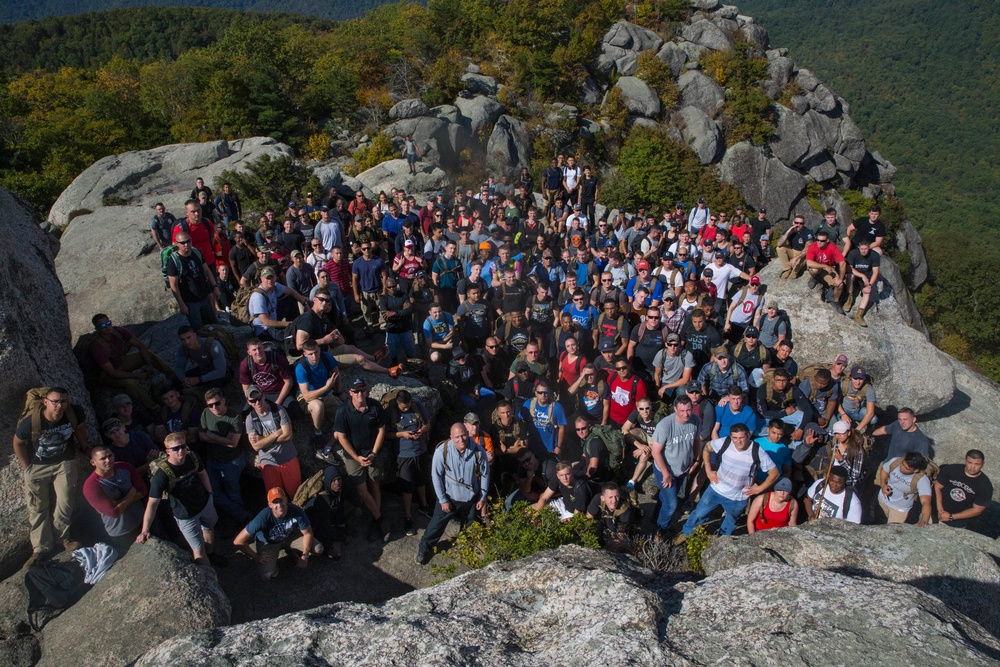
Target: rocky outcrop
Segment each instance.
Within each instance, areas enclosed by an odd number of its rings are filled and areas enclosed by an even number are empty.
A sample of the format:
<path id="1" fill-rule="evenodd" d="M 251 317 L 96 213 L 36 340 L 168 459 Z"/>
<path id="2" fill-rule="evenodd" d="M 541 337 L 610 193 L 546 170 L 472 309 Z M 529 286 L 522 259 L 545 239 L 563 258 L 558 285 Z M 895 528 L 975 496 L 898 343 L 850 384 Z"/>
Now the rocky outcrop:
<path id="1" fill-rule="evenodd" d="M 720 166 L 720 175 L 722 180 L 730 183 L 740 191 L 745 201 L 754 209 L 766 208 L 769 220 L 778 221 L 790 219 L 794 214 L 802 211 L 811 212 L 811 208 L 804 199 L 806 180 L 799 172 L 785 165 L 777 158 L 767 156 L 762 149 L 747 142 L 741 142 L 726 150 Z"/>
<path id="2" fill-rule="evenodd" d="M 496 122 L 486 147 L 488 168 L 497 174 L 514 174 L 523 167 L 530 166 L 531 152 L 531 138 L 527 127 L 524 122 L 503 114 Z"/>
<path id="3" fill-rule="evenodd" d="M 681 35 L 684 39 L 695 44 L 714 50 L 731 49 L 734 45 L 732 37 L 725 31 L 706 17 L 702 20 L 694 20 L 682 28 Z"/>
<path id="4" fill-rule="evenodd" d="M 398 120 L 416 117 L 425 115 L 430 111 L 427 106 L 420 98 L 414 99 L 407 99 L 397 102 L 389 111 L 389 116 L 390 120 Z"/>
<path id="5" fill-rule="evenodd" d="M 685 142 L 693 151 L 702 165 L 712 164 L 723 147 L 722 131 L 718 124 L 714 121 L 701 109 L 693 107 L 684 107 L 677 113 L 681 133 Z"/>
<path id="6" fill-rule="evenodd" d="M 680 94 L 680 102 L 682 106 L 693 106 L 698 108 L 709 115 L 715 114 L 723 104 L 725 100 L 725 94 L 722 88 L 713 80 L 699 71 L 687 71 L 679 77 L 677 84 Z"/>
<path id="7" fill-rule="evenodd" d="M 496 81 L 493 77 L 482 75 L 478 73 L 466 73 L 460 78 L 468 91 L 474 95 L 496 95 L 498 91 L 498 86 Z"/>
<path id="8" fill-rule="evenodd" d="M 162 201 L 177 218 L 184 218 L 184 204 L 198 176 L 211 186 L 223 171 L 240 169 L 243 165 L 265 155 L 276 157 L 292 155 L 291 148 L 268 137 L 164 146 L 145 151 L 136 151 L 101 159 L 78 176 L 56 202 L 50 214 L 50 220 L 64 229 L 55 268 L 68 296 L 70 328 L 74 337 L 91 330 L 90 318 L 97 312 L 105 312 L 116 324 L 123 325 L 157 321 L 169 316 L 173 300 L 169 299 L 159 275 L 160 260 L 150 235 L 149 226 L 154 204 Z M 105 207 L 104 198 L 112 195 L 127 201 L 127 205 Z"/>
<path id="9" fill-rule="evenodd" d="M 455 105 L 460 115 L 455 121 L 467 127 L 472 135 L 476 136 L 486 128 L 492 127 L 504 111 L 504 106 L 490 97 L 480 95 L 470 98 L 460 98 L 455 99 Z"/>
<path id="10" fill-rule="evenodd" d="M 661 107 L 660 99 L 654 90 L 643 80 L 633 76 L 622 76 L 614 86 L 620 91 L 622 103 L 631 114 L 648 118 L 654 118 L 660 115 Z"/>
<path id="11" fill-rule="evenodd" d="M 726 571 L 695 584 L 675 575 L 653 574 L 628 558 L 575 547 L 566 547 L 510 563 L 498 563 L 424 590 L 413 592 L 376 607 L 357 604 L 335 604 L 272 619 L 178 637 L 153 647 L 135 663 L 141 667 L 165 664 L 208 664 L 224 666 L 263 664 L 474 664 L 484 666 L 615 664 L 692 666 L 710 664 L 850 664 L 872 655 L 891 655 L 901 664 L 999 664 L 1000 644 L 979 625 L 936 599 L 908 586 L 803 568 L 757 564 Z M 881 609 L 902 610 L 906 613 L 872 613 L 872 600 L 879 600 Z"/>
<path id="12" fill-rule="evenodd" d="M 955 387 L 954 371 L 948 357 L 933 346 L 921 332 L 908 326 L 895 297 L 887 290 L 880 293 L 878 307 L 869 311 L 865 318 L 869 326 L 864 329 L 819 301 L 820 289 L 809 290 L 806 275 L 796 280 L 780 280 L 780 264 L 774 262 L 761 272 L 761 279 L 767 286 L 766 298 L 787 311 L 793 324 L 793 338 L 795 342 L 795 357 L 800 365 L 816 362 L 830 362 L 842 353 L 847 355 L 852 365 L 862 364 L 876 381 L 877 407 L 910 407 L 919 414 L 926 414 L 951 402 Z"/>
<path id="13" fill-rule="evenodd" d="M 0 400 L 0 577 L 5 577 L 18 568 L 30 553 L 21 471 L 13 452 L 12 437 L 24 403 L 25 392 L 32 387 L 58 385 L 68 388 L 72 401 L 83 404 L 90 412 L 90 402 L 81 373 L 71 349 L 70 331 L 67 322 L 67 301 L 55 272 L 52 237 L 38 228 L 26 206 L 9 192 L 0 188 L 0 229 L 7 240 L 0 250 L 0 310 Z"/>
<path id="14" fill-rule="evenodd" d="M 909 257 L 910 263 L 908 279 L 909 285 L 913 290 L 917 290 L 927 281 L 929 273 L 928 265 L 923 246 L 923 242 L 919 234 L 908 219 L 904 219 L 899 228 L 896 235 L 896 244 L 898 249 L 907 253 Z"/>
<path id="15" fill-rule="evenodd" d="M 129 664 L 145 651 L 175 636 L 224 625 L 230 621 L 231 607 L 212 569 L 193 564 L 189 555 L 173 545 L 153 538 L 147 544 L 134 546 L 79 602 L 44 627 L 42 642 L 43 650 L 39 667 L 55 667 L 71 664 L 95 664 L 117 667 Z"/>
<path id="16" fill-rule="evenodd" d="M 636 71 L 638 55 L 643 51 L 659 49 L 664 42 L 660 36 L 651 31 L 629 22 L 622 20 L 614 24 L 602 39 L 596 65 L 599 72 L 606 75 L 616 72 L 622 75 L 631 75 Z"/>
<path id="17" fill-rule="evenodd" d="M 974 619 L 995 635 L 1000 636 L 1000 615 L 993 595 L 985 593 L 1000 590 L 1000 569 L 993 557 L 1000 557 L 1000 549 L 994 541 L 979 534 L 938 525 L 921 528 L 911 525 L 861 526 L 840 520 L 812 521 L 801 527 L 762 531 L 741 537 L 720 537 L 712 541 L 702 556 L 705 569 L 709 575 L 751 563 L 767 563 L 816 568 L 861 577 L 875 578 L 914 586 Z"/>
<path id="18" fill-rule="evenodd" d="M 392 187 L 403 188 L 408 192 L 420 193 L 435 192 L 444 187 L 447 182 L 447 176 L 440 168 L 424 163 L 418 163 L 417 173 L 410 175 L 407 163 L 404 159 L 395 159 L 380 164 L 357 175 L 357 180 L 372 193 L 376 194 L 381 191 L 389 192 Z"/>

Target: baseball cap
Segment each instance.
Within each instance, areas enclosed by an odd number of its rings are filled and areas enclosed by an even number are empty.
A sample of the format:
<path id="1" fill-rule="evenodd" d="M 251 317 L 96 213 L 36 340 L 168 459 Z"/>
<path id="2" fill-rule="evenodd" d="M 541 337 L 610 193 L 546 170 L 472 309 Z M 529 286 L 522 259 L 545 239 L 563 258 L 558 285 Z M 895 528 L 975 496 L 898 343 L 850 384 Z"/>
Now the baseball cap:
<path id="1" fill-rule="evenodd" d="M 132 400 L 127 394 L 118 394 L 113 397 L 112 401 L 112 405 L 117 408 L 127 404 L 131 404 Z"/>
<path id="2" fill-rule="evenodd" d="M 613 352 L 616 348 L 613 341 L 609 340 L 603 340 L 599 345 L 599 352 Z"/>
<path id="3" fill-rule="evenodd" d="M 414 247 L 415 245 L 414 241 L 411 239 L 407 239 L 404 243 L 404 247 Z"/>
<path id="4" fill-rule="evenodd" d="M 426 274 L 427 275 L 425 271 L 419 271 L 415 274 L 415 278 L 426 278 Z"/>
<path id="5" fill-rule="evenodd" d="M 574 204 L 573 209 L 576 210 L 581 210 L 581 206 L 578 202 L 577 204 Z"/>
<path id="6" fill-rule="evenodd" d="M 841 354 L 835 359 L 835 363 L 839 364 L 848 365 L 849 361 L 847 356 L 843 354 Z"/>
<path id="7" fill-rule="evenodd" d="M 479 416 L 475 412 L 470 412 L 465 415 L 463 422 L 469 424 L 477 424 L 481 423 Z"/>
<path id="8" fill-rule="evenodd" d="M 258 386 L 254 385 L 249 385 L 245 391 L 245 398 L 251 399 L 260 397 L 263 393 Z"/>
<path id="9" fill-rule="evenodd" d="M 639 270 L 647 270 L 651 267 L 649 267 L 649 263 L 645 260 L 640 260 L 636 265 L 636 269 Z"/>
<path id="10" fill-rule="evenodd" d="M 261 277 L 266 278 L 270 277 L 272 278 L 276 277 L 276 273 L 273 267 L 268 266 L 264 268 L 261 272 Z"/>
<path id="11" fill-rule="evenodd" d="M 712 268 L 706 268 L 703 272 L 704 277 L 705 276 L 714 276 L 714 272 Z"/>
<path id="12" fill-rule="evenodd" d="M 364 380 L 360 377 L 355 379 L 352 383 L 350 388 L 354 390 L 365 389 L 367 386 Z"/>
<path id="13" fill-rule="evenodd" d="M 515 371 L 517 373 L 530 371 L 530 367 L 526 362 L 521 362 L 516 366 Z"/>
<path id="14" fill-rule="evenodd" d="M 717 259 L 723 259 L 725 258 L 725 254 L 722 252 L 715 252 L 715 253 L 714 257 Z"/>
<path id="15" fill-rule="evenodd" d="M 695 393 L 703 393 L 702 387 L 696 382 L 691 382 L 686 385 L 685 390 L 686 392 Z"/>
<path id="16" fill-rule="evenodd" d="M 758 328 L 754 326 L 748 326 L 744 332 L 744 336 L 748 337 L 759 338 L 760 332 Z"/>
<path id="17" fill-rule="evenodd" d="M 457 347 L 453 350 L 452 355 L 454 359 L 460 359 L 465 357 L 466 353 L 464 349 L 460 347 Z"/>
<path id="18" fill-rule="evenodd" d="M 865 379 L 867 376 L 866 370 L 862 365 L 857 365 L 851 368 L 850 375 L 852 379 Z"/>
<path id="19" fill-rule="evenodd" d="M 679 201 L 675 203 L 675 209 L 682 209 L 685 207 L 684 206 L 683 202 L 679 202 Z"/>
<path id="20" fill-rule="evenodd" d="M 762 207 L 759 209 L 759 213 L 765 213 L 767 212 L 766 208 Z"/>
<path id="21" fill-rule="evenodd" d="M 673 260 L 674 258 L 674 254 L 668 251 L 666 253 L 665 251 L 661 257 L 662 261 Z"/>
<path id="22" fill-rule="evenodd" d="M 287 501 L 287 496 L 283 488 L 279 487 L 273 487 L 268 491 L 267 496 L 267 501 L 270 503 L 280 499 L 286 499 Z"/>
<path id="23" fill-rule="evenodd" d="M 759 285 L 761 282 L 759 277 L 755 275 L 750 278 L 749 283 L 749 284 L 754 285 Z"/>
<path id="24" fill-rule="evenodd" d="M 479 250 L 483 250 L 484 249 L 488 250 L 492 249 L 492 244 L 486 241 L 479 243 Z"/>
<path id="25" fill-rule="evenodd" d="M 675 333 L 671 333 L 667 335 L 666 340 L 667 343 L 679 343 L 680 339 L 679 335 Z"/>
<path id="26" fill-rule="evenodd" d="M 323 205 L 320 207 L 320 211 L 328 212 L 330 210 L 329 206 L 325 205 Z"/>
<path id="27" fill-rule="evenodd" d="M 761 241 L 769 241 L 771 237 L 767 234 L 762 234 L 760 238 Z"/>
<path id="28" fill-rule="evenodd" d="M 295 249 L 297 250 L 293 250 L 290 254 L 291 257 L 295 257 L 297 256 L 302 257 L 303 255 L 304 254 L 300 251 L 302 250 Z"/>
<path id="29" fill-rule="evenodd" d="M 105 420 L 102 425 L 102 431 L 107 435 L 121 427 L 122 425 L 121 421 L 117 417 L 112 417 Z"/>
<path id="30" fill-rule="evenodd" d="M 781 491 L 789 493 L 793 492 L 792 491 L 792 483 L 787 477 L 781 477 L 775 484 L 773 488 L 774 491 Z"/>
<path id="31" fill-rule="evenodd" d="M 297 203 L 293 200 L 288 203 L 288 207 L 292 208 L 297 207 Z"/>
<path id="32" fill-rule="evenodd" d="M 837 422 L 833 426 L 833 433 L 838 434 L 844 434 L 850 431 L 850 424 L 846 421 L 842 420 Z"/>
<path id="33" fill-rule="evenodd" d="M 767 307 L 768 309 L 772 309 L 772 308 L 779 311 L 780 307 L 777 302 L 773 301 L 771 301 L 767 303 Z"/>
<path id="34" fill-rule="evenodd" d="M 705 203 L 705 198 L 703 197 L 699 197 L 697 201 L 699 202 L 697 203 Z"/>
<path id="35" fill-rule="evenodd" d="M 549 250 L 544 250 L 542 256 L 544 258 L 552 258 L 553 256 L 552 252 Z"/>

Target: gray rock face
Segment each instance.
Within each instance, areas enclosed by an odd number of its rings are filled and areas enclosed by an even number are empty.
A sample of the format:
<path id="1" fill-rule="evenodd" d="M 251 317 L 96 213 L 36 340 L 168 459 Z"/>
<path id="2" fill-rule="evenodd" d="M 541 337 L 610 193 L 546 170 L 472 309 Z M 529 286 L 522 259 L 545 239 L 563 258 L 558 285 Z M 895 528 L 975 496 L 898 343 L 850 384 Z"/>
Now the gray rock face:
<path id="1" fill-rule="evenodd" d="M 723 4 L 718 0 L 692 0 L 691 4 L 694 8 L 706 11 L 713 11 L 719 9 Z"/>
<path id="2" fill-rule="evenodd" d="M 811 92 L 806 95 L 806 98 L 809 102 L 811 108 L 822 113 L 829 113 L 836 110 L 838 102 L 834 95 L 826 85 L 820 84 Z"/>
<path id="3" fill-rule="evenodd" d="M 919 414 L 925 414 L 945 405 L 953 398 L 955 384 L 954 374 L 948 357 L 934 347 L 921 332 L 908 326 L 893 294 L 881 294 L 878 309 L 871 309 L 866 315 L 867 328 L 858 327 L 853 321 L 835 312 L 830 306 L 819 303 L 819 290 L 808 290 L 806 277 L 795 280 L 780 280 L 780 265 L 772 263 L 761 274 L 761 280 L 768 286 L 767 297 L 776 301 L 788 312 L 793 323 L 796 359 L 800 365 L 817 362 L 828 363 L 842 353 L 847 355 L 852 365 L 862 364 L 876 380 L 877 406 L 910 407 Z"/>
<path id="4" fill-rule="evenodd" d="M 857 664 L 875 661 L 887 665 L 998 665 L 998 641 L 974 621 L 934 598 L 909 586 L 869 579 L 859 579 L 820 570 L 757 563 L 717 573 L 686 593 L 680 612 L 667 620 L 665 635 L 693 664 L 764 665 L 790 664 L 819 666 Z"/>
<path id="5" fill-rule="evenodd" d="M 698 21 L 684 26 L 681 34 L 684 39 L 701 46 L 715 50 L 724 50 L 733 48 L 732 36 L 711 21 Z"/>
<path id="6" fill-rule="evenodd" d="M 896 241 L 899 249 L 907 251 L 910 257 L 910 268 L 909 283 L 915 291 L 926 282 L 928 276 L 928 266 L 921 238 L 916 230 L 908 219 L 904 219 L 896 236 Z"/>
<path id="7" fill-rule="evenodd" d="M 787 219 L 803 199 L 806 182 L 799 172 L 786 166 L 779 159 L 765 156 L 761 149 L 746 142 L 741 142 L 727 149 L 721 163 L 721 178 L 739 189 L 747 203 L 756 210 L 763 206 L 767 208 L 769 219 L 776 222 Z"/>
<path id="8" fill-rule="evenodd" d="M 695 106 L 711 116 L 722 106 L 725 100 L 724 90 L 712 79 L 699 71 L 687 71 L 678 78 L 678 87 L 680 95 L 680 102 L 682 106 Z"/>
<path id="9" fill-rule="evenodd" d="M 395 599 L 377 607 L 355 604 L 334 604 L 281 617 L 179 637 L 153 647 L 135 663 L 140 667 L 167 664 L 207 664 L 230 667 L 263 664 L 475 664 L 485 667 L 551 665 L 616 664 L 689 666 L 711 664 L 792 664 L 813 665 L 854 664 L 864 656 L 891 655 L 897 664 L 996 664 L 1000 644 L 977 623 L 910 586 L 780 565 L 751 565 L 720 573 L 696 585 L 643 569 L 627 558 L 576 547 L 566 547 L 507 564 L 498 564 Z M 874 598 L 906 614 L 871 614 Z"/>
<path id="10" fill-rule="evenodd" d="M 46 626 L 43 633 L 43 655 L 38 667 L 56 667 L 69 664 L 98 664 L 116 667 L 127 665 L 146 650 L 174 636 L 227 624 L 232 611 L 212 569 L 193 564 L 189 556 L 175 546 L 153 538 L 146 545 L 136 545 L 76 604 Z"/>
<path id="11" fill-rule="evenodd" d="M 723 145 L 721 130 L 718 124 L 700 109 L 693 107 L 683 107 L 677 114 L 681 119 L 680 128 L 684 142 L 694 151 L 701 164 L 711 164 L 716 160 Z"/>
<path id="12" fill-rule="evenodd" d="M 801 67 L 796 74 L 796 81 L 806 92 L 813 91 L 820 85 L 820 80 L 809 70 Z"/>
<path id="13" fill-rule="evenodd" d="M 625 75 L 633 74 L 637 67 L 637 57 L 640 52 L 651 49 L 659 49 L 663 43 L 663 39 L 655 33 L 632 23 L 622 20 L 613 24 L 603 38 L 600 47 L 601 51 L 597 59 L 597 70 L 604 74 L 615 72 Z"/>
<path id="14" fill-rule="evenodd" d="M 867 150 L 863 135 L 854 121 L 845 113 L 839 127 L 839 136 L 836 145 L 834 146 L 835 152 L 845 157 L 855 164 L 855 170 L 865 156 Z"/>
<path id="15" fill-rule="evenodd" d="M 21 469 L 13 455 L 12 436 L 24 403 L 25 392 L 32 387 L 58 385 L 67 387 L 73 401 L 83 404 L 90 413 L 90 402 L 81 373 L 71 350 L 70 332 L 67 320 L 67 302 L 55 271 L 52 238 L 35 224 L 28 209 L 8 191 L 0 188 L 0 228 L 7 239 L 0 253 L 0 278 L 5 286 L 0 295 L 0 374 L 3 380 L 0 384 L 0 577 L 5 577 L 18 569 L 30 553 Z"/>
<path id="16" fill-rule="evenodd" d="M 673 42 L 666 42 L 657 53 L 657 57 L 662 61 L 669 65 L 672 76 L 675 78 L 679 77 L 683 71 L 687 56 L 685 52 L 680 46 Z"/>
<path id="17" fill-rule="evenodd" d="M 1000 616 L 993 595 L 983 594 L 1000 586 L 1000 568 L 991 556 L 1000 556 L 1000 549 L 992 539 L 971 532 L 938 525 L 921 528 L 911 525 L 861 526 L 841 520 L 811 521 L 802 527 L 762 531 L 748 536 L 715 538 L 702 556 L 707 574 L 711 574 L 751 563 L 782 563 L 793 566 L 817 568 L 856 576 L 871 577 L 913 586 L 937 598 L 951 607 L 976 620 L 996 636 L 1000 631 Z"/>
<path id="18" fill-rule="evenodd" d="M 615 86 L 621 93 L 623 103 L 630 113 L 649 118 L 657 117 L 660 113 L 661 107 L 659 98 L 654 90 L 643 80 L 635 77 L 623 76 L 618 81 Z"/>
<path id="19" fill-rule="evenodd" d="M 61 237 L 62 247 L 56 260 L 56 269 L 67 295 L 71 331 L 74 337 L 93 329 L 89 320 L 96 312 L 105 312 L 116 324 L 123 325 L 162 320 L 169 315 L 174 302 L 165 291 L 160 274 L 160 262 L 150 235 L 149 224 L 155 203 L 160 201 L 178 218 L 184 218 L 183 204 L 200 175 L 210 186 L 224 170 L 239 170 L 243 165 L 264 155 L 275 157 L 292 155 L 291 148 L 268 137 L 237 140 L 164 146 L 145 151 L 136 151 L 102 159 L 83 172 L 60 196 L 49 216 L 61 226 L 73 221 Z M 115 195 L 131 201 L 129 206 L 103 206 L 104 195 Z M 114 271 L 104 271 L 99 267 L 114 267 Z"/>
<path id="20" fill-rule="evenodd" d="M 782 56 L 768 57 L 768 69 L 771 80 L 775 81 L 778 85 L 782 87 L 786 85 L 792 77 L 795 66 L 793 61 L 789 58 Z"/>
<path id="21" fill-rule="evenodd" d="M 420 154 L 420 160 L 429 162 L 448 168 L 457 166 L 457 154 L 471 139 L 471 132 L 462 125 L 456 125 L 440 118 L 429 116 L 420 116 L 397 121 L 384 128 L 385 134 L 392 138 L 395 146 L 402 152 L 405 137 L 411 134 Z M 460 129 L 460 135 L 454 139 L 450 131 L 454 128 Z"/>
<path id="22" fill-rule="evenodd" d="M 460 78 L 466 87 L 466 89 L 475 95 L 496 95 L 498 90 L 496 80 L 492 77 L 474 73 L 466 73 Z"/>
<path id="23" fill-rule="evenodd" d="M 389 119 L 396 120 L 411 118 L 426 115 L 430 111 L 426 104 L 419 98 L 413 99 L 406 99 L 396 103 L 389 111 Z"/>
<path id="24" fill-rule="evenodd" d="M 531 148 L 530 136 L 527 127 L 523 122 L 503 114 L 497 121 L 491 134 L 487 146 L 487 166 L 496 173 L 513 173 L 523 167 L 530 166 Z"/>
<path id="25" fill-rule="evenodd" d="M 825 147 L 809 121 L 803 116 L 797 114 L 781 105 L 775 105 L 777 112 L 777 123 L 774 135 L 769 143 L 774 156 L 787 166 L 807 170 L 821 161 L 830 161 L 824 152 Z"/>
<path id="26" fill-rule="evenodd" d="M 758 51 L 762 53 L 769 47 L 769 36 L 767 30 L 761 26 L 755 23 L 749 23 L 743 25 L 739 28 L 740 32 L 746 40 L 754 44 L 758 47 Z"/>
<path id="27" fill-rule="evenodd" d="M 455 103 L 460 115 L 457 121 L 468 128 L 472 136 L 476 136 L 483 130 L 492 126 L 504 111 L 504 106 L 492 98 L 480 95 L 472 98 L 456 98 Z"/>
<path id="28" fill-rule="evenodd" d="M 441 169 L 430 165 L 418 163 L 418 169 L 415 175 L 410 175 L 407 163 L 404 159 L 394 159 L 380 164 L 357 175 L 357 180 L 373 193 L 384 191 L 388 192 L 392 187 L 403 188 L 409 193 L 425 193 L 440 190 L 448 184 L 448 177 Z"/>

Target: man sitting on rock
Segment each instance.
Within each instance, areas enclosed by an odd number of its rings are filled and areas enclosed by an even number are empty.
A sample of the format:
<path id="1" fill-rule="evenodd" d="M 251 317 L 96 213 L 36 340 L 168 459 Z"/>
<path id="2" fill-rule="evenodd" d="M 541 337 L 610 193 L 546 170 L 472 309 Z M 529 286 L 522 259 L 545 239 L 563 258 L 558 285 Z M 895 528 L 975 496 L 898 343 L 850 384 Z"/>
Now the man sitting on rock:
<path id="1" fill-rule="evenodd" d="M 822 230 L 817 233 L 815 242 L 809 246 L 806 252 L 806 265 L 810 275 L 808 286 L 811 289 L 822 283 L 827 286 L 821 295 L 821 301 L 829 303 L 840 313 L 844 313 L 841 303 L 846 284 L 847 263 L 841 251 L 830 241 L 828 232 Z"/>
<path id="2" fill-rule="evenodd" d="M 158 356 L 153 353 L 135 336 L 124 327 L 115 327 L 106 314 L 93 315 L 92 322 L 97 335 L 90 344 L 89 353 L 100 374 L 95 378 L 100 385 L 122 389 L 135 401 L 139 403 L 148 411 L 154 411 L 157 406 L 146 390 L 140 385 L 138 381 L 149 379 L 155 371 L 161 372 L 171 380 L 176 379 L 174 371 Z M 130 353 L 130 348 L 136 348 Z"/>
<path id="3" fill-rule="evenodd" d="M 310 556 L 323 553 L 323 545 L 315 540 L 309 519 L 304 511 L 292 503 L 281 486 L 269 489 L 267 496 L 268 507 L 260 511 L 234 539 L 234 545 L 258 564 L 258 573 L 265 582 L 278 575 L 277 562 L 282 549 L 293 556 L 297 568 L 306 569 Z M 255 543 L 253 549 L 250 545 L 251 540 Z"/>
<path id="4" fill-rule="evenodd" d="M 292 441 L 293 432 L 287 411 L 282 407 L 266 400 L 261 389 L 252 384 L 245 392 L 246 399 L 252 408 L 245 421 L 245 428 L 250 446 L 257 454 L 256 464 L 260 469 L 266 488 L 282 487 L 292 498 L 301 483 L 301 472 L 296 450 Z"/>
<path id="5" fill-rule="evenodd" d="M 839 518 L 860 525 L 862 517 L 862 506 L 861 499 L 857 494 L 854 489 L 847 486 L 848 471 L 840 465 L 833 465 L 826 479 L 818 479 L 807 490 L 804 499 L 804 504 L 807 516 L 811 520 L 822 518 Z"/>
<path id="6" fill-rule="evenodd" d="M 111 544 L 120 555 L 124 555 L 135 542 L 142 526 L 144 502 L 149 490 L 138 471 L 129 463 L 116 461 L 112 447 L 100 443 L 91 450 L 90 462 L 94 470 L 83 484 L 83 493 L 88 502 L 100 516 Z"/>
<path id="7" fill-rule="evenodd" d="M 261 278 L 259 287 L 255 288 L 248 301 L 248 312 L 253 319 L 251 323 L 258 337 L 278 341 L 283 341 L 286 329 L 290 323 L 287 319 L 279 319 L 278 310 L 278 300 L 284 295 L 289 295 L 298 302 L 308 306 L 307 297 L 288 287 L 277 282 L 277 273 L 273 267 L 267 266 L 261 272 Z"/>
<path id="8" fill-rule="evenodd" d="M 985 458 L 982 450 L 972 449 L 966 453 L 964 464 L 953 464 L 943 465 L 934 484 L 939 520 L 943 524 L 958 528 L 968 527 L 970 523 L 984 512 L 992 497 L 993 489 L 991 481 L 982 470 Z"/>
<path id="9" fill-rule="evenodd" d="M 328 316 L 332 307 L 331 294 L 323 288 L 316 291 L 311 307 L 296 321 L 295 342 L 296 349 L 301 351 L 306 341 L 313 340 L 324 350 L 330 352 L 340 365 L 355 365 L 370 373 L 387 374 L 396 377 L 403 371 L 401 365 L 390 369 L 378 364 L 378 359 L 387 352 L 387 347 L 376 351 L 374 356 L 352 345 L 347 345 L 341 332 L 333 326 Z"/>
<path id="10" fill-rule="evenodd" d="M 213 338 L 201 337 L 187 324 L 178 329 L 179 346 L 177 352 L 177 360 L 174 372 L 185 388 L 194 389 L 223 388 L 230 376 L 224 349 L 221 343 Z"/>

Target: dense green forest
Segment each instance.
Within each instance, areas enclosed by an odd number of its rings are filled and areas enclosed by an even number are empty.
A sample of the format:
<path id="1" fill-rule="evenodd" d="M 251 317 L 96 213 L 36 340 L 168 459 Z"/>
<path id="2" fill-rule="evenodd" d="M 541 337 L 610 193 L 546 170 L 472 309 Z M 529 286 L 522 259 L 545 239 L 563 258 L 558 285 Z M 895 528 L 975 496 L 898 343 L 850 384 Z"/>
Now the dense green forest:
<path id="1" fill-rule="evenodd" d="M 180 2 L 176 0 L 7 0 L 0 4 L 0 23 L 13 23 L 90 12 L 127 8 L 184 6 L 189 7 L 230 9 L 244 11 L 288 13 L 337 20 L 357 18 L 378 5 L 384 4 L 387 0 L 184 0 Z"/>
<path id="2" fill-rule="evenodd" d="M 1000 213 L 1000 21 L 996 0 L 939 1 L 929 0 L 745 0 L 740 8 L 768 29 L 772 46 L 786 47 L 798 66 L 809 68 L 850 103 L 852 116 L 865 134 L 870 150 L 878 150 L 900 169 L 894 181 L 909 217 L 923 235 L 931 269 L 932 281 L 917 297 L 938 344 L 949 352 L 975 364 L 996 379 L 1000 379 L 1000 293 L 995 286 L 995 269 L 1000 263 L 1000 240 L 994 232 Z"/>
<path id="3" fill-rule="evenodd" d="M 229 27 L 241 20 L 243 14 L 235 10 L 192 8 L 154 8 L 144 9 L 123 9 L 30 21 L 9 25 L 0 25 L 0 42 L 6 46 L 0 54 L 0 76 L 10 77 L 39 68 L 53 70 L 61 67 L 94 68 L 102 66 L 115 56 L 146 63 L 155 60 L 173 60 L 190 49 L 208 46 L 216 42 Z M 275 31 L 295 24 L 310 29 L 331 29 L 332 21 L 287 14 L 268 14 L 253 19 Z"/>

